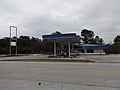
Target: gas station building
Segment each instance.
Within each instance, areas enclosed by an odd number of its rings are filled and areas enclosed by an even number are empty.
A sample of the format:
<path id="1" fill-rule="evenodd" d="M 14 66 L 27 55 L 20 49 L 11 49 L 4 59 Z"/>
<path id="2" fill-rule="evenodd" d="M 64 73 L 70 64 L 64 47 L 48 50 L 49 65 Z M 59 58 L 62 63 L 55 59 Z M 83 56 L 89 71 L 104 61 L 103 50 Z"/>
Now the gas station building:
<path id="1" fill-rule="evenodd" d="M 75 33 L 68 33 L 64 34 L 57 34 L 43 35 L 42 36 L 43 39 L 46 39 L 50 41 L 54 42 L 54 56 L 57 56 L 57 51 L 61 52 L 58 54 L 60 55 L 60 53 L 64 51 L 66 50 L 68 54 L 68 57 L 72 57 L 70 56 L 74 54 L 74 55 L 79 53 L 80 54 L 105 54 L 104 50 L 108 48 L 107 46 L 103 45 L 99 45 L 85 44 L 81 45 L 81 43 L 80 45 L 81 41 L 77 34 Z M 62 45 L 58 47 L 56 43 L 60 43 Z M 64 47 L 64 45 L 67 45 L 67 47 Z"/>

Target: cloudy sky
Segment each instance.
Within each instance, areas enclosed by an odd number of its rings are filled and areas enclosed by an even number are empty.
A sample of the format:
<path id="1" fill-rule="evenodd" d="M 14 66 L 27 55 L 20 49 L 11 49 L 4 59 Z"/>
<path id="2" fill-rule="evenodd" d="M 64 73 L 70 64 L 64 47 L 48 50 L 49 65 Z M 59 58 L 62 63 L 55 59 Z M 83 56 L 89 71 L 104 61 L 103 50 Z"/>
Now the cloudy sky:
<path id="1" fill-rule="evenodd" d="M 0 38 L 2 38 L 6 36 L 9 36 L 9 26 L 12 25 L 17 26 L 18 28 L 18 35 L 26 35 L 33 36 L 41 38 L 42 34 L 49 34 L 53 32 L 58 31 L 63 32 L 61 33 L 75 32 L 78 34 L 80 34 L 82 29 L 86 28 L 87 29 L 94 31 L 95 35 L 97 35 L 103 38 L 104 42 L 107 43 L 112 42 L 115 37 L 120 34 L 120 0 L 0 0 Z"/>

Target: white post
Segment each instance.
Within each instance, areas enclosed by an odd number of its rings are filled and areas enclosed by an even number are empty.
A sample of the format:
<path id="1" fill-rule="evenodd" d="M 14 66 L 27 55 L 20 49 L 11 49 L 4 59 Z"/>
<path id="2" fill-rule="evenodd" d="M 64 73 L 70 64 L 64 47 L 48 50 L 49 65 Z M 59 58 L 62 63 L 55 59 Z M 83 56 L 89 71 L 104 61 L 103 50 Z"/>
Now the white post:
<path id="1" fill-rule="evenodd" d="M 87 49 L 84 49 L 84 53 L 87 53 Z"/>
<path id="2" fill-rule="evenodd" d="M 9 51 L 9 55 L 11 55 L 11 25 L 10 27 L 10 40 Z"/>
<path id="3" fill-rule="evenodd" d="M 56 56 L 56 42 L 54 42 L 54 56 Z"/>
<path id="4" fill-rule="evenodd" d="M 16 28 L 16 56 L 17 54 L 17 26 Z"/>
<path id="5" fill-rule="evenodd" d="M 71 52 L 70 47 L 70 41 L 68 44 L 69 54 L 69 58 L 70 56 L 70 52 L 71 54 L 70 50 Z"/>

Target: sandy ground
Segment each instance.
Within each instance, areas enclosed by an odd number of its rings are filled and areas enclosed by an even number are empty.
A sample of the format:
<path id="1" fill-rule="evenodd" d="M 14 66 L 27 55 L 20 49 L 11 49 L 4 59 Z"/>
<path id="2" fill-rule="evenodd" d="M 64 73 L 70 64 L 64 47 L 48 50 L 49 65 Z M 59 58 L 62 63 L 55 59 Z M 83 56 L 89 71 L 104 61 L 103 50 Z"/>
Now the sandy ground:
<path id="1" fill-rule="evenodd" d="M 118 55 L 82 55 L 78 56 L 75 58 L 70 58 L 73 59 L 79 59 L 82 60 L 80 59 L 85 60 L 92 60 L 97 62 L 98 63 L 120 63 L 120 54 L 116 54 Z M 23 59 L 43 59 L 48 58 L 49 55 L 35 54 L 34 55 L 24 56 L 20 56 L 6 57 L 0 57 L 0 60 L 10 60 Z"/>

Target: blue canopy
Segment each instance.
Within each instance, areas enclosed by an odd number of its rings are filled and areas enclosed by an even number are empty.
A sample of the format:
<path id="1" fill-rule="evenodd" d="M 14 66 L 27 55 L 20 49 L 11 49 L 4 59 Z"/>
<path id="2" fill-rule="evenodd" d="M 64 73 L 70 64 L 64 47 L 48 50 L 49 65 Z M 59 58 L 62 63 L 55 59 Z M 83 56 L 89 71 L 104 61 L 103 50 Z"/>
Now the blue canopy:
<path id="1" fill-rule="evenodd" d="M 77 33 L 67 33 L 65 34 L 57 34 L 47 35 L 43 35 L 42 37 L 43 39 L 47 39 L 53 41 L 61 43 L 65 42 L 69 43 L 67 42 L 78 43 L 80 42 L 80 40 L 76 34 Z"/>

